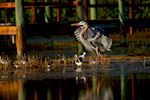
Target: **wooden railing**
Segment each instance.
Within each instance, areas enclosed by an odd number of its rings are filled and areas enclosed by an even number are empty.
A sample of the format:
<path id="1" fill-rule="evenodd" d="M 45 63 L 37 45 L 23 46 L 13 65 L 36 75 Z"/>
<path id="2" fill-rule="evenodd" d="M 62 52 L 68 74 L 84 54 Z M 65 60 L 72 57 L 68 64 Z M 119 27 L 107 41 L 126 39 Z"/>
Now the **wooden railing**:
<path id="1" fill-rule="evenodd" d="M 61 17 L 62 19 L 61 12 L 61 8 L 75 7 L 83 5 L 83 9 L 85 11 L 81 13 L 83 13 L 83 19 L 88 21 L 89 22 L 95 23 L 98 22 L 102 23 L 102 19 L 101 21 L 93 21 L 95 20 L 90 21 L 88 15 L 88 9 L 91 8 L 104 7 L 108 7 L 108 8 L 113 6 L 114 7 L 118 7 L 118 3 L 116 2 L 115 2 L 112 4 L 88 4 L 87 0 L 83 0 L 82 4 L 80 3 L 82 2 L 78 2 L 78 0 L 71 2 L 36 2 L 36 0 L 31 0 L 35 2 L 25 2 L 24 4 L 24 8 L 27 9 L 32 9 L 32 21 L 33 23 L 31 24 L 35 24 L 37 20 L 36 17 L 36 12 L 37 14 L 36 9 L 38 8 L 42 8 L 47 6 L 52 8 L 56 8 L 57 9 L 56 22 L 61 22 Z M 136 20 L 134 19 L 133 21 L 133 13 L 132 15 L 133 9 L 128 9 L 130 10 L 129 13 L 130 11 L 129 18 L 130 18 L 127 22 L 128 26 L 133 27 L 141 27 L 141 26 L 145 27 L 149 27 L 148 21 L 147 20 L 145 24 L 145 21 L 142 19 L 140 19 L 140 23 L 138 26 L 137 19 Z M 12 26 L 4 25 L 6 26 L 0 26 L 4 28 L 0 28 L 0 34 L 3 35 L 7 35 L 7 31 L 4 33 L 3 34 L 4 30 L 8 30 L 8 35 L 10 35 L 10 33 L 15 34 L 14 32 L 18 33 L 17 32 L 17 27 L 13 26 L 13 29 Z M 15 8 L 15 3 L 13 2 L 6 2 L 8 3 L 4 2 L 6 3 L 0 3 L 0 8 Z M 150 5 L 150 4 L 136 4 L 135 6 L 137 5 L 141 7 L 149 7 Z M 128 3 L 130 4 L 126 4 L 124 5 L 130 8 L 132 8 L 133 4 L 133 2 Z M 106 23 L 110 21 L 108 20 L 109 21 L 104 21 L 104 23 Z M 112 24 L 114 21 L 116 20 L 112 21 Z M 118 24 L 118 21 L 117 22 Z"/>

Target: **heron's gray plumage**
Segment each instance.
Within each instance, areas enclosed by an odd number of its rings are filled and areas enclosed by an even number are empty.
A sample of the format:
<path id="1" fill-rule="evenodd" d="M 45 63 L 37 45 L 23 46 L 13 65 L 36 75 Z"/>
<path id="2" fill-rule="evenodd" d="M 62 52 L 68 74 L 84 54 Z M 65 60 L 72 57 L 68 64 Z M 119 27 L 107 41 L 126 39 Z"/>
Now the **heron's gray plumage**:
<path id="1" fill-rule="evenodd" d="M 111 38 L 107 36 L 106 32 L 102 29 L 98 27 L 90 27 L 86 22 L 82 21 L 80 22 L 79 23 L 80 27 L 76 29 L 74 33 L 78 41 L 80 41 L 84 46 L 87 50 L 91 51 L 95 50 L 96 46 L 97 47 L 102 51 L 110 51 L 111 46 L 112 44 L 112 40 Z"/>

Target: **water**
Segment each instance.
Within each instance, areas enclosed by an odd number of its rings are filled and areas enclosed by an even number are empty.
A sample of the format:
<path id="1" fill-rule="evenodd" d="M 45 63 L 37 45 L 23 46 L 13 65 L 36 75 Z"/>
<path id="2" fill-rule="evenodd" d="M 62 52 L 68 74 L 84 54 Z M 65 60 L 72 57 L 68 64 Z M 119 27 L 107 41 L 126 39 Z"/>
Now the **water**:
<path id="1" fill-rule="evenodd" d="M 107 66 L 103 66 L 97 65 L 93 67 L 91 66 L 84 66 L 82 67 L 82 71 L 78 73 L 74 71 L 78 68 L 75 66 L 69 66 L 64 70 L 63 66 L 61 67 L 57 70 L 48 70 L 47 68 L 33 69 L 28 69 L 24 70 L 18 69 L 9 70 L 0 74 L 0 100 L 145 100 L 150 97 L 149 96 L 149 92 L 150 86 L 149 87 L 150 82 L 149 77 L 150 79 L 150 62 L 148 59 L 144 64 L 142 59 L 137 61 L 135 60 L 112 60 Z"/>
<path id="2" fill-rule="evenodd" d="M 145 62 L 144 58 L 139 59 L 126 59 L 128 60 L 123 59 L 117 60 L 111 59 L 109 64 L 105 65 L 96 64 L 92 65 L 86 65 L 82 66 L 82 73 L 75 73 L 76 68 L 75 64 L 71 65 L 67 65 L 66 67 L 62 66 L 57 66 L 57 69 L 40 68 L 36 68 L 18 69 L 13 68 L 5 71 L 0 69 L 0 100 L 146 100 L 149 98 L 150 82 L 150 61 L 148 58 Z M 37 54 L 46 57 L 48 56 L 53 58 L 59 54 L 64 55 L 68 57 L 73 57 L 77 52 L 77 47 L 75 42 L 69 48 L 67 43 L 73 41 L 71 40 L 66 41 L 62 40 L 65 46 L 62 45 L 57 42 L 59 40 L 58 37 L 51 39 L 56 41 L 53 42 L 54 46 L 52 48 L 52 44 L 48 44 L 52 40 L 42 40 L 40 36 L 40 40 L 34 37 L 33 41 L 27 41 L 28 45 L 27 52 L 28 56 L 37 55 Z M 146 57 L 150 49 L 149 46 L 149 42 L 146 44 L 136 43 L 132 43 L 125 47 L 118 46 L 113 44 L 111 52 L 107 53 L 110 57 L 115 55 L 116 56 L 120 56 L 144 54 Z M 14 52 L 10 51 L 4 54 L 8 53 L 9 57 L 15 54 Z M 41 41 L 45 42 L 46 45 L 42 45 Z M 44 47 L 40 48 L 39 49 L 39 45 Z M 39 44 L 36 40 L 40 41 Z"/>

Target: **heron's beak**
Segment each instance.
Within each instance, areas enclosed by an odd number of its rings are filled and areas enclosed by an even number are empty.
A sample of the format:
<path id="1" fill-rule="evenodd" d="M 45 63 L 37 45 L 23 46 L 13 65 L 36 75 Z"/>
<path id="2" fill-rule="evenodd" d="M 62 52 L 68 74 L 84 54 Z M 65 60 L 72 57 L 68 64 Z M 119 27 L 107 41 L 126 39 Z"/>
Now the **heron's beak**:
<path id="1" fill-rule="evenodd" d="M 80 26 L 80 24 L 78 23 L 75 23 L 71 24 L 71 26 Z"/>

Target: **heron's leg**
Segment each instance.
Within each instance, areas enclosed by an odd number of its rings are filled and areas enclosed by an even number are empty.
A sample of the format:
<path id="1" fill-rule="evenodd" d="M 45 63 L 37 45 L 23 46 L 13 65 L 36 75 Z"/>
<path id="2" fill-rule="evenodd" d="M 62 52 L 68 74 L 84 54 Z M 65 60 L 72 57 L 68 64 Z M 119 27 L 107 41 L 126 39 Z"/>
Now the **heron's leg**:
<path id="1" fill-rule="evenodd" d="M 98 51 L 98 47 L 95 48 L 95 49 L 97 57 L 98 62 L 100 59 L 101 61 L 102 56 Z"/>

